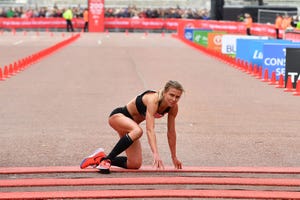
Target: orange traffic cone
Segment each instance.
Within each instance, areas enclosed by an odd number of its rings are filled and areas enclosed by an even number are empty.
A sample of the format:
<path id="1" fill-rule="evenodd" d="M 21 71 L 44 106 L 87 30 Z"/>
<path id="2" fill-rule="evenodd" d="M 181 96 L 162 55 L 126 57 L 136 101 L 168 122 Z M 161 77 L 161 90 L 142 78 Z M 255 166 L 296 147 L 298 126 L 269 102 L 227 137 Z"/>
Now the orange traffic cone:
<path id="1" fill-rule="evenodd" d="M 248 62 L 244 62 L 244 64 L 241 70 L 245 72 L 247 72 L 249 63 Z"/>
<path id="2" fill-rule="evenodd" d="M 14 62 L 13 68 L 14 74 L 18 73 L 19 71 L 19 66 L 17 62 Z"/>
<path id="3" fill-rule="evenodd" d="M 291 76 L 288 76 L 287 82 L 286 85 L 286 89 L 285 87 L 284 92 L 293 92 L 294 91 L 293 86 L 291 79 Z"/>
<path id="4" fill-rule="evenodd" d="M 295 96 L 300 96 L 300 80 L 298 80 L 297 83 L 295 92 L 292 94 Z"/>
<path id="5" fill-rule="evenodd" d="M 0 81 L 4 80 L 2 70 L 1 66 L 0 69 Z"/>
<path id="6" fill-rule="evenodd" d="M 268 82 L 269 80 L 268 69 L 265 69 L 264 75 L 264 79 L 261 80 L 264 82 Z"/>
<path id="7" fill-rule="evenodd" d="M 254 64 L 253 69 L 253 73 L 250 75 L 254 76 L 257 76 L 258 74 L 258 69 L 256 64 Z"/>
<path id="8" fill-rule="evenodd" d="M 268 83 L 271 85 L 276 85 L 276 75 L 275 71 L 272 72 L 271 81 Z"/>
<path id="9" fill-rule="evenodd" d="M 262 66 L 259 66 L 258 68 L 258 72 L 256 77 L 257 79 L 261 79 L 262 77 Z"/>
<path id="10" fill-rule="evenodd" d="M 284 81 L 283 74 L 280 74 L 278 84 L 276 87 L 277 88 L 284 88 Z"/>
<path id="11" fill-rule="evenodd" d="M 8 69 L 10 70 L 8 71 L 10 76 L 14 75 L 14 69 L 12 64 L 10 64 Z"/>
<path id="12" fill-rule="evenodd" d="M 248 65 L 248 67 L 246 71 L 247 74 L 252 74 L 253 73 L 253 69 L 251 61 Z"/>
<path id="13" fill-rule="evenodd" d="M 10 77 L 8 68 L 6 65 L 4 68 L 4 72 L 3 77 L 5 78 L 9 78 Z"/>

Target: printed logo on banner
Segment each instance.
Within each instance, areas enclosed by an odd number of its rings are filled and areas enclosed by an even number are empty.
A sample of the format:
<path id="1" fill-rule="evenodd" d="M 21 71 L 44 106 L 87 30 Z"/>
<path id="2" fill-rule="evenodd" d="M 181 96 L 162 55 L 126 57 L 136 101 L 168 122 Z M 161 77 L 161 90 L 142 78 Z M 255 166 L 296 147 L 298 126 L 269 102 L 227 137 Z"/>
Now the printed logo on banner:
<path id="1" fill-rule="evenodd" d="M 220 34 L 216 35 L 213 37 L 213 41 L 215 45 L 221 45 L 222 43 L 222 35 L 218 35 Z"/>
<path id="2" fill-rule="evenodd" d="M 276 80 L 278 80 L 281 73 L 285 76 L 286 66 L 286 48 L 300 48 L 300 44 L 295 43 L 293 44 L 289 43 L 287 44 L 264 44 L 263 49 L 263 56 L 264 54 L 263 63 L 263 74 L 262 76 L 264 77 L 265 70 L 268 69 L 268 75 L 271 79 L 271 75 L 274 70 L 276 74 Z"/>
<path id="3" fill-rule="evenodd" d="M 222 36 L 227 33 L 225 32 L 209 32 L 208 35 L 208 40 L 207 47 L 208 49 L 212 49 L 218 52 L 221 52 L 222 42 Z"/>
<path id="4" fill-rule="evenodd" d="M 99 22 L 98 22 L 102 13 L 103 7 L 104 6 L 102 2 L 100 1 L 102 0 L 91 0 L 90 4 L 89 5 L 89 11 L 90 11 L 92 15 L 92 19 L 96 20 L 95 21 L 96 26 Z"/>
<path id="5" fill-rule="evenodd" d="M 194 42 L 201 45 L 206 47 L 208 43 L 208 33 L 213 31 L 211 30 L 202 30 L 196 29 L 195 31 L 194 29 L 193 40 Z"/>
<path id="6" fill-rule="evenodd" d="M 185 26 L 185 28 L 194 28 L 196 26 L 192 23 L 187 23 Z"/>
<path id="7" fill-rule="evenodd" d="M 184 35 L 187 40 L 193 41 L 193 33 L 194 29 L 186 28 L 184 32 Z"/>
<path id="8" fill-rule="evenodd" d="M 104 29 L 104 0 L 88 0 L 89 18 L 89 31 L 92 32 L 102 32 Z"/>

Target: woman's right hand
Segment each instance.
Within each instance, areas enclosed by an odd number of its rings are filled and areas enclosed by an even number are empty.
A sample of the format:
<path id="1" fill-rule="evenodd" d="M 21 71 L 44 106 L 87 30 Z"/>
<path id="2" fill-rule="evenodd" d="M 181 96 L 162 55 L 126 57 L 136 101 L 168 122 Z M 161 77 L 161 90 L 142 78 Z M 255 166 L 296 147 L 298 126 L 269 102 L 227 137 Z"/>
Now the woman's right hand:
<path id="1" fill-rule="evenodd" d="M 153 154 L 154 162 L 153 161 L 153 166 L 157 169 L 164 169 L 164 166 L 162 161 L 159 155 L 157 154 Z"/>

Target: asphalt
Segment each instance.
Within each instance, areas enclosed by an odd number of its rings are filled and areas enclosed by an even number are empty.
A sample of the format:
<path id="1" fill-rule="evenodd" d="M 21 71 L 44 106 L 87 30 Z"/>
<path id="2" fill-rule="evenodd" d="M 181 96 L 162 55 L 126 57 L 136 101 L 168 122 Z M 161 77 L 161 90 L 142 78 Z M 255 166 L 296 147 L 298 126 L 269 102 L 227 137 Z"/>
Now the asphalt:
<path id="1" fill-rule="evenodd" d="M 159 90 L 170 79 L 181 82 L 186 91 L 179 103 L 179 113 L 176 121 L 177 137 L 177 153 L 184 166 L 251 166 L 298 167 L 300 159 L 299 146 L 300 142 L 299 127 L 299 98 L 261 81 L 223 62 L 186 45 L 169 35 L 134 33 L 84 33 L 77 41 L 57 51 L 10 78 L 0 82 L 0 167 L 59 166 L 77 166 L 83 158 L 102 146 L 107 152 L 111 150 L 118 138 L 117 134 L 110 128 L 107 122 L 108 115 L 114 107 L 124 105 L 136 95 L 147 89 Z M 70 36 L 58 34 L 51 36 L 47 33 L 29 33 L 25 36 L 18 32 L 15 36 L 9 33 L 5 33 L 0 36 L 1 51 L 0 56 L 0 67 L 55 44 Z M 158 140 L 158 148 L 165 165 L 172 165 L 166 137 L 166 119 L 156 120 L 156 132 Z M 152 157 L 145 133 L 141 140 L 143 147 L 143 165 L 152 165 Z"/>

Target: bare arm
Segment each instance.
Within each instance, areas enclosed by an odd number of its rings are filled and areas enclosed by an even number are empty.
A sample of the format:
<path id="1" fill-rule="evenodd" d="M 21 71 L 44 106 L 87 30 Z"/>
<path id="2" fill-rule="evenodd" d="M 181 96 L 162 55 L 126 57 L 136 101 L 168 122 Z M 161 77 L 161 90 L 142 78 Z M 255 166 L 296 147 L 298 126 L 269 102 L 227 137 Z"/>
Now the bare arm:
<path id="1" fill-rule="evenodd" d="M 171 154 L 171 157 L 175 168 L 177 169 L 181 169 L 182 167 L 182 163 L 177 159 L 176 150 L 176 142 L 177 136 L 176 138 L 175 120 L 176 116 L 178 112 L 178 107 L 176 104 L 170 111 L 168 115 L 168 130 L 167 134 L 169 146 Z"/>
<path id="2" fill-rule="evenodd" d="M 158 151 L 156 138 L 155 129 L 154 131 L 155 125 L 155 121 L 154 114 L 155 114 L 157 110 L 157 106 L 156 99 L 152 97 L 150 97 L 145 101 L 147 105 L 146 118 L 146 129 L 148 140 L 151 150 L 153 154 L 154 164 L 153 162 L 154 167 L 158 168 L 164 168 L 162 160 L 160 158 Z"/>

